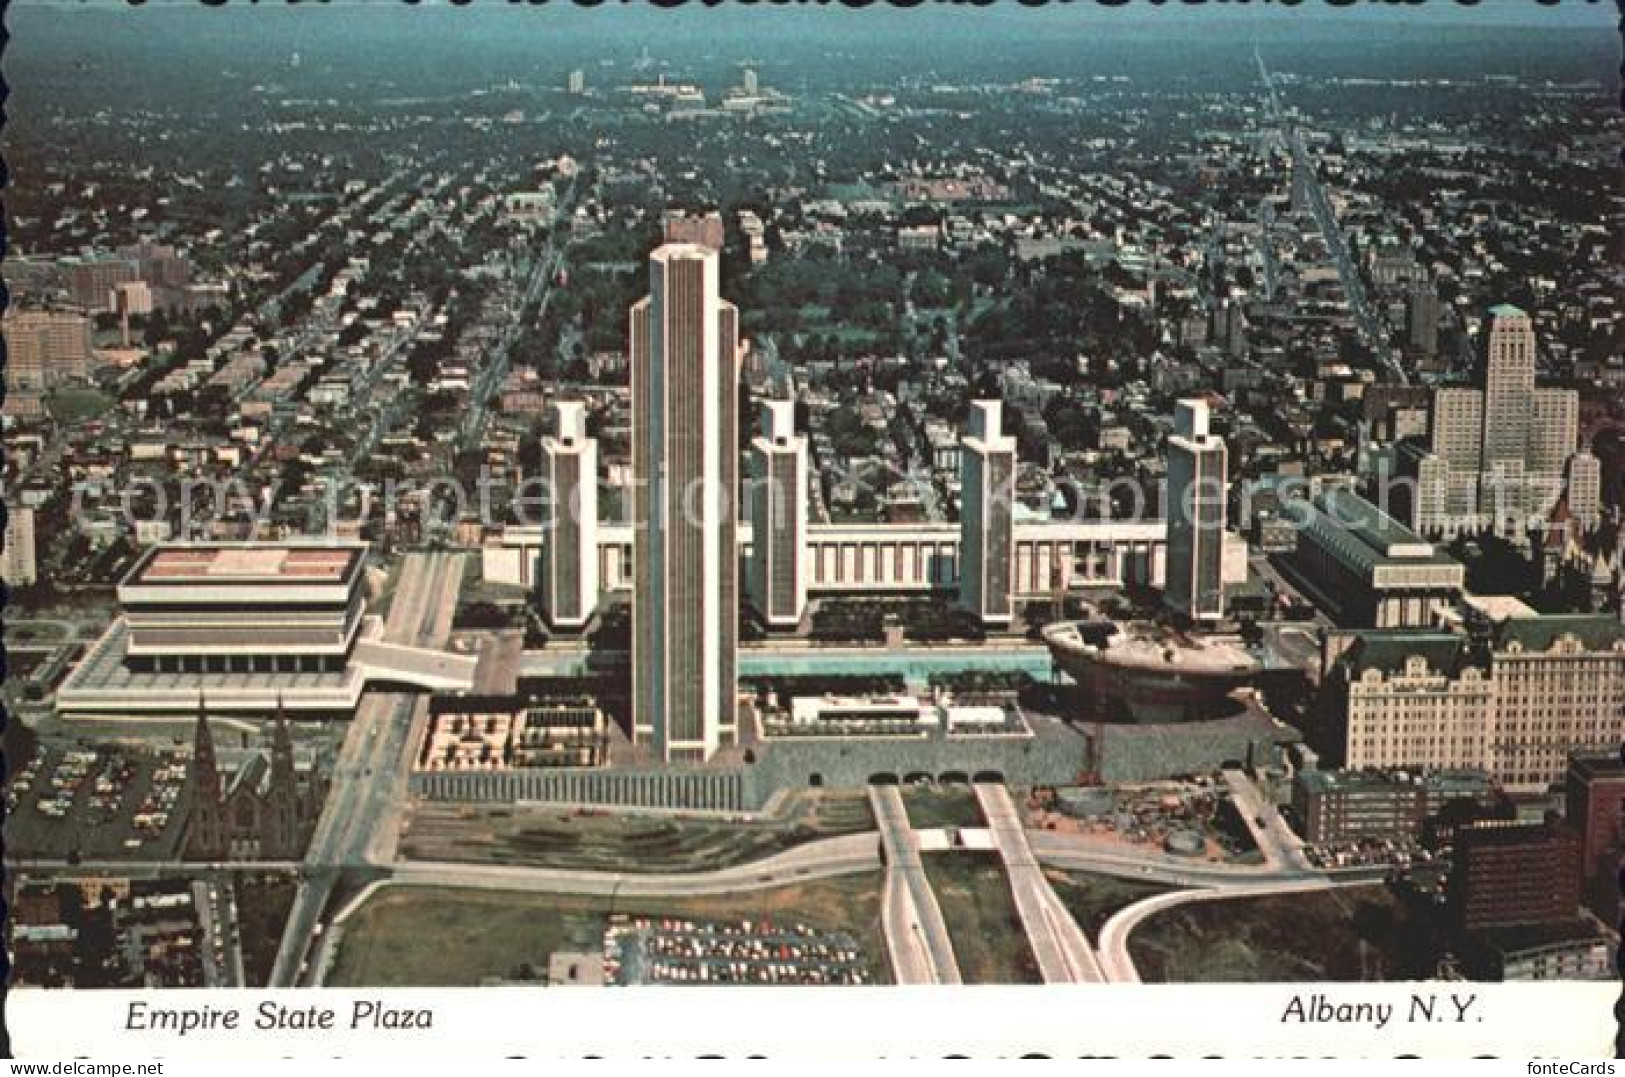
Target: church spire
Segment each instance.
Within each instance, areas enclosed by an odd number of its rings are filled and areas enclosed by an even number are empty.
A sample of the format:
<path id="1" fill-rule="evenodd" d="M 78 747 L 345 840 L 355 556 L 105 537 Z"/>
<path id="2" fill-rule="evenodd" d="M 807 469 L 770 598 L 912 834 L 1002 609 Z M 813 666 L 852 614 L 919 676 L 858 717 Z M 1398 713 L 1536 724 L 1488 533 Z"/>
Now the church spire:
<path id="1" fill-rule="evenodd" d="M 220 799 L 221 783 L 218 765 L 207 715 L 206 700 L 200 691 L 198 712 L 194 738 L 194 782 L 196 794 L 216 802 Z"/>
<path id="2" fill-rule="evenodd" d="M 295 775 L 291 734 L 287 723 L 282 696 L 278 693 L 273 728 L 271 762 L 271 790 L 285 789 L 290 795 L 295 789 Z"/>
<path id="3" fill-rule="evenodd" d="M 270 779 L 266 794 L 260 850 L 262 855 L 279 858 L 299 856 L 302 850 L 301 831 L 302 805 L 294 763 L 292 742 L 281 696 L 279 692 L 273 722 Z"/>
<path id="4" fill-rule="evenodd" d="M 192 855 L 211 860 L 225 854 L 227 846 L 224 828 L 221 778 L 207 715 L 206 701 L 200 690 L 198 715 L 195 729 L 192 765 L 192 807 L 187 836 L 188 847 Z"/>

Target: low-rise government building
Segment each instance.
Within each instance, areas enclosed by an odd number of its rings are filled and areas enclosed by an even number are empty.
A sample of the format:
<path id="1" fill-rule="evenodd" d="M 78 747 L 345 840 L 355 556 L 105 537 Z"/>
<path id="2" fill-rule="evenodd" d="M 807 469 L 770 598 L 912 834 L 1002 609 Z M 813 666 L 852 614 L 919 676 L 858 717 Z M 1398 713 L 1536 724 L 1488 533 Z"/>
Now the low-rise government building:
<path id="1" fill-rule="evenodd" d="M 1442 612 L 1459 603 L 1465 584 L 1465 566 L 1348 489 L 1332 489 L 1310 500 L 1288 501 L 1283 511 L 1299 524 L 1296 548 L 1285 561 L 1307 595 L 1341 626 L 1355 628 L 1427 628 L 1437 624 Z"/>

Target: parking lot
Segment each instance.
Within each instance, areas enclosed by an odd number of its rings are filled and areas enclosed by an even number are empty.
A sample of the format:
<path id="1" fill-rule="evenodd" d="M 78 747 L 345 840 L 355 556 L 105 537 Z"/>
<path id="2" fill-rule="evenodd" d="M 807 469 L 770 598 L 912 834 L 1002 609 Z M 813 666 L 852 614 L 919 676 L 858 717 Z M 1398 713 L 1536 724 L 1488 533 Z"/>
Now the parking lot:
<path id="1" fill-rule="evenodd" d="M 719 921 L 616 916 L 604 936 L 605 979 L 619 985 L 654 984 L 854 985 L 872 983 L 867 963 L 855 939 L 845 933 L 819 930 L 800 923 L 778 923 L 766 920 Z"/>
<path id="2" fill-rule="evenodd" d="M 1304 855 L 1312 867 L 1329 870 L 1381 867 L 1399 869 L 1424 868 L 1434 863 L 1435 855 L 1416 841 L 1368 838 L 1355 840 L 1309 844 L 1304 846 Z"/>
<path id="3" fill-rule="evenodd" d="M 177 854 L 189 802 L 187 755 L 174 751 L 148 752 L 102 745 L 67 744 L 41 747 L 37 756 L 18 772 L 6 790 L 7 856 L 13 859 L 173 859 Z"/>

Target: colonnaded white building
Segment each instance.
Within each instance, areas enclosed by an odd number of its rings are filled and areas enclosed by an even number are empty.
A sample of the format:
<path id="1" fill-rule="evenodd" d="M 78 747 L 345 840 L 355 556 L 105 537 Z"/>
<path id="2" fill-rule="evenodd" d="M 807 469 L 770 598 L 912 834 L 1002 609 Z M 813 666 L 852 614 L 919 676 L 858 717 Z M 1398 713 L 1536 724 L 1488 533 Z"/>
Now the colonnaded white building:
<path id="1" fill-rule="evenodd" d="M 811 523 L 807 527 L 798 564 L 807 596 L 878 593 L 959 592 L 961 529 L 957 522 L 905 523 Z M 1142 521 L 1027 521 L 1013 524 L 1012 598 L 1047 598 L 1059 586 L 1066 589 L 1139 585 L 1161 588 L 1165 583 L 1167 527 L 1163 520 Z M 482 546 L 483 572 L 491 581 L 530 587 L 536 583 L 538 565 L 547 545 L 548 529 L 539 526 L 509 526 L 491 533 Z M 628 524 L 600 522 L 596 529 L 595 570 L 604 593 L 631 591 L 633 528 Z M 1222 581 L 1236 585 L 1247 580 L 1247 547 L 1241 535 L 1225 533 Z M 741 521 L 738 531 L 742 572 L 756 554 L 752 523 Z"/>

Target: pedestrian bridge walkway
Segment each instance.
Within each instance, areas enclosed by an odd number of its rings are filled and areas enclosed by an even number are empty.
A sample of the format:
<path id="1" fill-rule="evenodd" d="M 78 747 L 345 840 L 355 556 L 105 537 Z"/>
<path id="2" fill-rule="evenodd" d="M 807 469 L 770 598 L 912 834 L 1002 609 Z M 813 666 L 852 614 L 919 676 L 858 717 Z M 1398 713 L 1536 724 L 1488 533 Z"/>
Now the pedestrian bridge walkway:
<path id="1" fill-rule="evenodd" d="M 475 655 L 461 655 L 437 649 L 389 643 L 376 640 L 364 640 L 357 643 L 352 654 L 351 664 L 366 681 L 399 683 L 429 690 L 450 691 L 473 689 L 479 661 Z"/>

